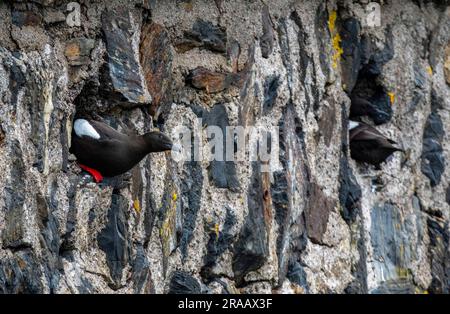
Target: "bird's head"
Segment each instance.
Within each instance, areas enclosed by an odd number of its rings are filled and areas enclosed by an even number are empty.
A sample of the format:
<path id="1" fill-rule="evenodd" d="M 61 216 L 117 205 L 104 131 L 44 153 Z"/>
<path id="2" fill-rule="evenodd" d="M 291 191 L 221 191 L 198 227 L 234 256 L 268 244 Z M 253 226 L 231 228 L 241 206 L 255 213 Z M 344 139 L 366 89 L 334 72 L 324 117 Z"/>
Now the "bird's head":
<path id="1" fill-rule="evenodd" d="M 159 131 L 153 131 L 143 135 L 143 138 L 145 142 L 149 152 L 159 152 L 168 151 L 172 149 L 173 147 L 173 143 L 171 139 L 166 135 Z"/>

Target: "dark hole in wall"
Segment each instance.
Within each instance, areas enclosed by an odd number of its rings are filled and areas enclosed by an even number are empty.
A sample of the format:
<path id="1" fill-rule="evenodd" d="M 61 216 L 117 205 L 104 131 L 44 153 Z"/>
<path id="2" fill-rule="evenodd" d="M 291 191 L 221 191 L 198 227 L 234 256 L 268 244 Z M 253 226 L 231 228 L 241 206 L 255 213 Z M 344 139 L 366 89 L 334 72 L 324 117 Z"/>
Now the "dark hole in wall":
<path id="1" fill-rule="evenodd" d="M 350 112 L 350 117 L 353 118 L 361 116 L 367 116 L 371 118 L 376 125 L 382 124 L 388 122 L 392 117 L 393 112 L 390 98 L 383 86 L 377 83 L 377 79 L 378 75 L 373 75 L 361 70 L 359 74 L 355 87 L 352 92 L 350 97 L 352 102 Z"/>
<path id="2" fill-rule="evenodd" d="M 342 46 L 344 50 L 343 59 L 341 63 L 343 70 L 343 83 L 345 88 L 351 99 L 350 118 L 357 118 L 363 116 L 368 116 L 377 125 L 389 122 L 393 114 L 391 99 L 386 89 L 380 81 L 383 66 L 394 56 L 392 30 L 388 28 L 385 35 L 386 39 L 384 47 L 380 50 L 375 47 L 370 37 L 365 35 L 360 36 L 360 25 L 351 18 L 344 21 L 340 31 L 342 39 Z"/>

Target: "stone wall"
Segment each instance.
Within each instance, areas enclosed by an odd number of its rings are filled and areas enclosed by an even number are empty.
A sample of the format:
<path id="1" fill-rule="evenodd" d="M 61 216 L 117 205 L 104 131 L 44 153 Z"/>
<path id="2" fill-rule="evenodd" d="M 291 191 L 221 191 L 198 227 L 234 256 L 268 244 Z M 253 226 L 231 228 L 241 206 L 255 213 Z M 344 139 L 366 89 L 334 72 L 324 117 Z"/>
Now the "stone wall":
<path id="1" fill-rule="evenodd" d="M 7 293 L 383 293 L 448 293 L 450 288 L 450 171 L 447 165 L 450 158 L 450 10 L 443 1 L 381 1 L 381 26 L 367 26 L 367 1 L 236 1 L 232 0 L 136 1 L 80 1 L 80 26 L 67 24 L 67 0 L 0 1 L 0 252 L 0 292 Z M 167 133 L 182 125 L 205 132 L 205 126 L 279 126 L 279 162 L 272 173 L 261 172 L 261 161 L 176 161 L 167 153 L 150 154 L 119 184 L 96 184 L 78 166 L 69 151 L 73 118 L 78 115 L 100 118 L 121 131 L 121 123 L 141 134 L 156 127 Z M 396 153 L 378 170 L 350 159 L 347 128 L 351 99 L 356 94 L 370 99 L 373 106 L 365 120 L 405 149 L 405 154 Z"/>

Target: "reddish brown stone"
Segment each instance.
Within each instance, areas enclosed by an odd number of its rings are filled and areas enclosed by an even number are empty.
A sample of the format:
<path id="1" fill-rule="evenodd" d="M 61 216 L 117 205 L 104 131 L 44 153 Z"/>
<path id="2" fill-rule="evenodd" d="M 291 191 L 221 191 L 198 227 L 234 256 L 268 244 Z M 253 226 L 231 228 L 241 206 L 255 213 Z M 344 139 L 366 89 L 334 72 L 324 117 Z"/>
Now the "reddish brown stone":
<path id="1" fill-rule="evenodd" d="M 231 85 L 237 86 L 240 81 L 240 75 L 233 73 L 228 73 L 214 72 L 207 69 L 203 67 L 197 67 L 196 69 L 192 70 L 187 78 L 187 82 L 195 88 L 203 90 L 206 90 L 207 93 L 216 93 L 228 89 Z"/>
<path id="2" fill-rule="evenodd" d="M 67 59 L 69 64 L 73 66 L 77 66 L 90 63 L 90 51 L 94 48 L 95 42 L 93 39 L 79 38 L 68 41 L 65 50 L 65 55 Z"/>
<path id="3" fill-rule="evenodd" d="M 308 205 L 305 211 L 305 215 L 306 227 L 308 236 L 313 243 L 322 243 L 323 236 L 326 231 L 327 226 L 330 212 L 332 211 L 335 206 L 335 201 L 327 197 L 322 190 L 322 189 L 317 183 L 313 182 L 309 185 L 309 200 Z"/>
<path id="4" fill-rule="evenodd" d="M 151 23 L 143 26 L 142 31 L 140 49 L 140 60 L 146 81 L 147 87 L 152 97 L 152 103 L 150 107 L 150 111 L 153 116 L 156 112 L 158 107 L 169 99 L 169 94 L 171 79 L 173 54 L 168 34 L 164 27 L 155 23 Z"/>
<path id="5" fill-rule="evenodd" d="M 334 100 L 330 98 L 328 100 L 329 106 L 323 107 L 323 110 L 318 122 L 319 128 L 318 133 L 319 137 L 316 142 L 323 136 L 326 145 L 329 146 L 332 138 L 334 127 L 336 123 L 336 112 Z"/>
<path id="6" fill-rule="evenodd" d="M 40 14 L 30 11 L 13 11 L 12 14 L 12 21 L 15 25 L 20 27 L 25 26 L 36 26 L 40 25 L 42 21 L 42 17 Z"/>

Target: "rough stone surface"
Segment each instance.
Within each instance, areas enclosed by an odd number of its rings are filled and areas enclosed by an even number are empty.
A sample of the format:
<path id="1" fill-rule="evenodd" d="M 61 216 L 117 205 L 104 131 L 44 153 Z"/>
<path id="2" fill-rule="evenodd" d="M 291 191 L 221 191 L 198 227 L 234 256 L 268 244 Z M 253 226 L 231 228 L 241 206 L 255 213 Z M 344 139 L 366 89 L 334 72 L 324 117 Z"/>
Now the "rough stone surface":
<path id="1" fill-rule="evenodd" d="M 449 293 L 450 263 L 450 130 L 449 59 L 450 9 L 438 1 L 381 1 L 382 26 L 370 27 L 366 22 L 365 1 L 205 1 L 87 1 L 82 6 L 80 27 L 70 27 L 64 20 L 65 11 L 60 1 L 0 1 L 0 216 L 0 293 Z M 191 155 L 211 154 L 206 126 L 216 125 L 223 132 L 228 126 L 279 127 L 279 137 L 271 137 L 271 150 L 278 145 L 277 160 L 211 161 L 204 159 L 182 162 L 165 153 L 150 154 L 126 176 L 96 184 L 78 166 L 69 152 L 74 117 L 99 117 L 121 132 L 124 126 L 140 134 L 157 128 L 169 134 L 181 126 L 198 131 L 191 140 L 204 146 L 191 149 Z M 406 150 L 389 158 L 378 170 L 350 159 L 348 148 L 348 117 L 370 123 Z M 354 95 L 370 103 L 358 113 Z M 260 172 L 262 166 L 270 166 L 273 172 Z"/>

